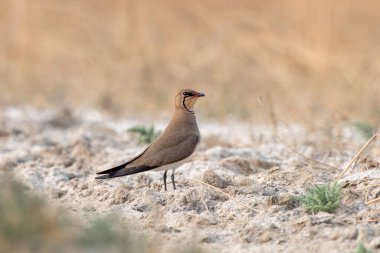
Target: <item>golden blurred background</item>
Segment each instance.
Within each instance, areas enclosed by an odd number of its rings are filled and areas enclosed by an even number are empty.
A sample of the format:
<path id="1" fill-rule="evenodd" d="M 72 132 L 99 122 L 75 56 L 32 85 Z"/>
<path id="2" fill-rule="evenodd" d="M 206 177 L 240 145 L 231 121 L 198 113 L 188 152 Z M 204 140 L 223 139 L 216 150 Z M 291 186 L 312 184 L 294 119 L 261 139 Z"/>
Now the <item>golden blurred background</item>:
<path id="1" fill-rule="evenodd" d="M 36 106 L 75 106 L 100 108 L 116 113 L 135 112 L 154 113 L 172 110 L 174 93 L 180 88 L 187 87 L 202 90 L 209 96 L 201 104 L 203 115 L 216 117 L 229 116 L 252 119 L 262 114 L 257 98 L 262 95 L 278 115 L 306 115 L 318 118 L 324 115 L 372 120 L 380 119 L 380 1 L 328 0 L 313 1 L 303 0 L 281 0 L 275 1 L 253 0 L 212 0 L 194 1 L 154 0 L 0 0 L 0 105 L 29 104 Z"/>

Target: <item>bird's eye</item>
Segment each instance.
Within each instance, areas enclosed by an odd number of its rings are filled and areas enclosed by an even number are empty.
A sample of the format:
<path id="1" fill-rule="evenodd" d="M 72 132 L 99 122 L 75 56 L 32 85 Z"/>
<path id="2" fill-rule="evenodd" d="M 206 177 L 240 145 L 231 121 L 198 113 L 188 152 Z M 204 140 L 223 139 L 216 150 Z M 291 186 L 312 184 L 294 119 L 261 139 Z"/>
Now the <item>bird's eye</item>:
<path id="1" fill-rule="evenodd" d="M 187 92 L 183 92 L 182 95 L 184 96 L 188 96 L 191 95 Z"/>

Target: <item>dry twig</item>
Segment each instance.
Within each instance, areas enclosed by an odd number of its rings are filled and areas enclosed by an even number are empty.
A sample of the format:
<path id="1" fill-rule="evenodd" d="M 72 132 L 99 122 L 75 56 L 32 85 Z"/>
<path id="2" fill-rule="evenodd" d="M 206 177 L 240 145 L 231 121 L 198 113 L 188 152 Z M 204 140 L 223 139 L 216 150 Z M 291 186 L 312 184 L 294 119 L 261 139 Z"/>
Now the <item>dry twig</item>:
<path id="1" fill-rule="evenodd" d="M 372 219 L 366 220 L 369 222 L 379 222 L 380 220 L 380 218 L 376 218 L 378 219 Z"/>
<path id="2" fill-rule="evenodd" d="M 274 110 L 273 100 L 272 100 L 271 96 L 267 96 L 268 100 L 269 108 L 265 106 L 264 101 L 263 103 L 263 99 L 261 96 L 257 98 L 260 105 L 261 105 L 267 118 L 270 122 L 272 127 L 272 130 L 275 136 L 277 136 L 278 121 Z"/>
<path id="3" fill-rule="evenodd" d="M 380 218 L 375 218 L 377 219 L 370 219 L 359 221 L 357 222 L 379 222 L 380 220 Z"/>
<path id="4" fill-rule="evenodd" d="M 365 204 L 368 205 L 374 204 L 375 203 L 380 202 L 380 198 L 377 198 L 366 202 Z"/>
<path id="5" fill-rule="evenodd" d="M 334 182 L 336 182 L 340 179 L 341 179 L 344 174 L 348 171 L 351 166 L 359 157 L 370 144 L 377 138 L 380 134 L 376 134 L 372 136 L 367 142 L 356 154 L 350 162 L 346 167 L 340 174 L 336 179 Z"/>

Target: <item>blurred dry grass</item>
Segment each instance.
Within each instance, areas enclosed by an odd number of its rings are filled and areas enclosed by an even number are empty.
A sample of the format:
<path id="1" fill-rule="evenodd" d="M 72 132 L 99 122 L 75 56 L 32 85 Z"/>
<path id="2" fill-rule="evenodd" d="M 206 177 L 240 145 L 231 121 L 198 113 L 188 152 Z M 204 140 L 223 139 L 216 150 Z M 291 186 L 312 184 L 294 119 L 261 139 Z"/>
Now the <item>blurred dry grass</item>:
<path id="1" fill-rule="evenodd" d="M 1 186 L 0 195 L 0 252 L 19 253 L 21 252 L 26 253 L 32 252 L 37 253 L 60 252 L 80 253 L 91 252 L 95 253 L 108 252 L 116 253 L 120 252 L 139 253 L 161 252 L 163 249 L 158 249 L 156 241 L 151 238 L 146 238 L 139 234 L 139 232 L 129 230 L 114 217 L 98 217 L 92 220 L 89 225 L 85 226 L 80 222 L 68 216 L 67 211 L 54 209 L 44 200 L 40 196 L 36 196 L 25 188 L 25 186 L 3 175 L 5 178 L 0 179 Z M 195 253 L 205 252 L 191 245 L 179 247 L 175 249 L 164 252 Z"/>
<path id="2" fill-rule="evenodd" d="M 39 105 L 75 105 L 100 107 L 116 112 L 137 110 L 156 112 L 159 106 L 171 111 L 173 94 L 178 88 L 192 87 L 205 91 L 208 95 L 202 106 L 206 114 L 215 116 L 230 115 L 245 117 L 261 115 L 256 97 L 262 95 L 270 97 L 278 114 L 307 115 L 314 118 L 326 114 L 373 119 L 380 119 L 380 49 L 379 45 L 380 37 L 380 2 L 374 0 L 364 1 L 345 0 L 339 1 L 328 0 L 316 1 L 294 0 L 265 1 L 259 0 L 207 0 L 203 1 L 143 0 L 69 0 L 65 1 L 55 0 L 0 0 L 0 104 L 29 103 Z"/>

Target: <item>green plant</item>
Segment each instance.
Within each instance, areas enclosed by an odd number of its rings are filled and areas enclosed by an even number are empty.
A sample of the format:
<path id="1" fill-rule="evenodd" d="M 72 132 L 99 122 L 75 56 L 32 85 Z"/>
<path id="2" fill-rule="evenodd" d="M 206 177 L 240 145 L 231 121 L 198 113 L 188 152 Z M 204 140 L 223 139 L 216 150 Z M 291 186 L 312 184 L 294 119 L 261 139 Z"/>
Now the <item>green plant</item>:
<path id="1" fill-rule="evenodd" d="M 377 130 L 376 126 L 371 124 L 367 122 L 354 122 L 353 125 L 358 132 L 365 138 L 368 139 L 373 136 L 376 132 Z"/>
<path id="2" fill-rule="evenodd" d="M 368 249 L 361 243 L 359 243 L 356 249 L 353 253 L 372 253 L 372 251 Z"/>
<path id="3" fill-rule="evenodd" d="M 331 212 L 335 210 L 335 209 L 339 207 L 340 196 L 341 192 L 341 186 L 338 184 L 327 184 L 319 186 L 315 186 L 310 189 L 308 193 L 300 196 L 296 196 L 295 199 L 301 202 L 304 207 L 309 211 L 311 211 L 315 213 L 321 211 L 327 212 Z"/>
<path id="4" fill-rule="evenodd" d="M 153 125 L 150 127 L 140 125 L 128 129 L 128 132 L 136 133 L 137 134 L 139 138 L 139 142 L 142 143 L 148 144 L 158 137 L 161 132 L 162 131 L 156 131 Z"/>

